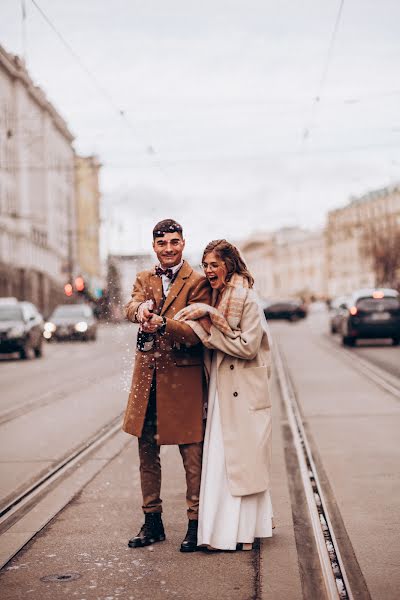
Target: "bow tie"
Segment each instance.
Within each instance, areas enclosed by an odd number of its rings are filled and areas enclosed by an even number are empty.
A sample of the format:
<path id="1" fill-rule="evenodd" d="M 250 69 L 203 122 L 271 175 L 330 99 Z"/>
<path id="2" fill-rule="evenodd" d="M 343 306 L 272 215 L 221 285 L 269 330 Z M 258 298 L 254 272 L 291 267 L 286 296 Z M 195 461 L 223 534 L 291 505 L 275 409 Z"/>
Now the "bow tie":
<path id="1" fill-rule="evenodd" d="M 160 267 L 158 265 L 155 269 L 155 274 L 160 277 L 164 275 L 165 276 L 169 279 L 172 279 L 173 277 L 173 272 L 171 268 L 164 270 Z"/>

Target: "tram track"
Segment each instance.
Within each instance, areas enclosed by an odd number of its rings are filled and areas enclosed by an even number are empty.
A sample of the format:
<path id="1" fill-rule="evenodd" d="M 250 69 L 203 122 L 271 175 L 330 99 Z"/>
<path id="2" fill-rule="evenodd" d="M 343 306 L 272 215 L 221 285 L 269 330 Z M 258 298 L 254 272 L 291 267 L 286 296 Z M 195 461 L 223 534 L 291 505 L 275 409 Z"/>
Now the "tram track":
<path id="1" fill-rule="evenodd" d="M 326 598 L 330 600 L 353 600 L 357 599 L 370 600 L 370 595 L 336 505 L 332 500 L 332 494 L 318 454 L 303 416 L 287 364 L 278 344 L 275 339 L 274 358 L 275 370 L 279 384 L 286 420 L 282 426 L 286 428 L 287 450 L 287 466 L 292 482 L 291 497 L 299 559 L 303 576 L 302 583 L 304 597 Z M 314 572 L 316 563 L 319 568 L 319 575 Z M 312 558 L 313 553 L 318 558 Z"/>
<path id="2" fill-rule="evenodd" d="M 330 351 L 340 358 L 345 363 L 366 376 L 378 386 L 395 397 L 400 400 L 400 378 L 381 366 L 372 361 L 371 359 L 360 356 L 353 350 L 340 346 L 326 334 L 318 343 L 319 346 Z"/>
<path id="3" fill-rule="evenodd" d="M 21 520 L 26 519 L 35 521 L 35 516 L 30 517 L 37 509 L 38 504 L 56 488 L 84 466 L 105 444 L 112 442 L 117 433 L 121 431 L 122 412 L 110 422 L 56 463 L 52 467 L 32 481 L 25 488 L 20 490 L 0 508 L 0 569 L 41 529 L 70 502 L 71 498 L 89 481 L 85 476 L 78 484 L 69 488 L 64 495 L 60 493 L 56 501 L 44 509 L 39 516 L 37 524 L 31 524 L 24 538 L 15 544 L 12 535 L 12 530 Z M 93 468 L 88 470 L 91 479 L 104 465 L 104 459 L 95 458 Z M 117 451 L 120 445 L 124 445 L 128 442 L 123 438 L 121 443 L 117 445 Z M 11 538 L 11 544 L 6 538 Z"/>
<path id="4" fill-rule="evenodd" d="M 79 378 L 75 378 L 73 383 L 69 386 L 64 386 L 60 390 L 60 384 L 58 383 L 51 389 L 31 400 L 20 404 L 10 409 L 4 411 L 0 413 L 0 427 L 33 411 L 63 400 L 74 393 L 79 392 L 90 387 L 98 382 L 98 376 L 94 375 L 90 377 L 86 376 Z M 114 378 L 116 373 L 112 372 L 105 376 L 103 381 Z"/>

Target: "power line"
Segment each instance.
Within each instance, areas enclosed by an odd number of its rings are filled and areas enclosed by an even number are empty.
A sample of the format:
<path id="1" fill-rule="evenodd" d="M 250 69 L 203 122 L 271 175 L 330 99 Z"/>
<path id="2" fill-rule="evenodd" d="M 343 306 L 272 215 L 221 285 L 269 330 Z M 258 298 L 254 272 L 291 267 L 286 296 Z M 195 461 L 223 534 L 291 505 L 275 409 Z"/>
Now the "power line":
<path id="1" fill-rule="evenodd" d="M 369 151 L 386 148 L 400 149 L 400 141 L 391 143 L 362 144 L 353 146 L 329 147 L 304 150 L 272 150 L 258 156 L 235 155 L 227 156 L 203 157 L 189 157 L 173 159 L 164 159 L 161 163 L 171 166 L 187 163 L 210 163 L 233 162 L 239 161 L 248 162 L 260 162 L 268 160 L 271 158 L 286 156 L 290 157 L 299 156 L 301 157 L 339 153 L 353 153 Z M 6 171 L 15 170 L 39 171 L 62 172 L 74 172 L 75 166 L 67 166 L 35 165 L 31 164 L 19 165 L 12 165 L 4 166 L 0 164 L 0 170 Z M 154 164 L 132 164 L 114 163 L 110 162 L 103 165 L 110 169 L 125 169 L 134 170 L 154 167 Z"/>
<path id="2" fill-rule="evenodd" d="M 309 138 L 311 129 L 314 123 L 318 106 L 320 102 L 325 85 L 329 68 L 333 55 L 334 45 L 340 22 L 344 1 L 345 0 L 340 0 L 339 8 L 337 13 L 333 30 L 321 76 L 317 89 L 317 93 L 312 106 L 310 118 L 308 125 L 304 129 L 302 138 L 304 143 Z"/>
<path id="3" fill-rule="evenodd" d="M 64 46 L 86 74 L 89 77 L 96 88 L 107 100 L 112 107 L 120 116 L 125 117 L 124 111 L 116 105 L 113 99 L 106 89 L 102 86 L 92 72 L 87 67 L 78 55 L 50 20 L 35 0 L 31 0 L 33 4 L 46 22 L 56 35 Z"/>
<path id="4" fill-rule="evenodd" d="M 98 92 L 102 95 L 117 114 L 123 119 L 130 129 L 134 132 L 136 137 L 137 137 L 136 129 L 128 118 L 124 110 L 115 103 L 113 98 L 109 93 L 107 89 L 99 82 L 97 78 L 86 65 L 78 54 L 72 47 L 56 27 L 50 19 L 39 5 L 36 0 L 31 0 L 32 3 L 61 42 L 88 77 Z M 153 146 L 150 144 L 146 144 L 146 153 L 149 155 L 153 155 L 156 153 Z"/>

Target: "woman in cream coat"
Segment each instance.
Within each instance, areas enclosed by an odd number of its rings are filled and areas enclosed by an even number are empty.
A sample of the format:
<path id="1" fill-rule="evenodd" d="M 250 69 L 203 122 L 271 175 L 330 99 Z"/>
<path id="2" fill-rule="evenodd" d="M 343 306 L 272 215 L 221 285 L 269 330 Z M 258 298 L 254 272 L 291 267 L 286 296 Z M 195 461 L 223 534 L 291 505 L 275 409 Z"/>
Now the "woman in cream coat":
<path id="1" fill-rule="evenodd" d="M 194 330 L 207 349 L 205 362 L 209 377 L 208 411 L 204 447 L 198 533 L 198 544 L 209 549 L 234 550 L 238 548 L 251 549 L 254 538 L 272 536 L 272 510 L 270 494 L 271 431 L 271 407 L 269 391 L 271 357 L 266 322 L 258 303 L 256 294 L 252 288 L 254 281 L 236 247 L 225 240 L 217 240 L 208 244 L 203 254 L 203 269 L 213 291 L 212 307 L 202 304 L 193 304 L 177 314 L 175 318 L 186 321 Z"/>

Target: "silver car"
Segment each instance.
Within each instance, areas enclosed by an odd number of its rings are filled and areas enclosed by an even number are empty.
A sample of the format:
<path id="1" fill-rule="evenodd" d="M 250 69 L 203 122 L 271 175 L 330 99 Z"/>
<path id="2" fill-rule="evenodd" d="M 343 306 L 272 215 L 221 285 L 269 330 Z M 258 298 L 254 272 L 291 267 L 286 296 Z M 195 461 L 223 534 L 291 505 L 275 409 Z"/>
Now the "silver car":
<path id="1" fill-rule="evenodd" d="M 330 330 L 331 334 L 335 334 L 339 332 L 340 328 L 340 323 L 344 315 L 347 314 L 350 298 L 346 296 L 339 296 L 331 301 L 329 309 L 329 318 Z"/>
<path id="2" fill-rule="evenodd" d="M 86 341 L 96 340 L 97 334 L 97 323 L 92 309 L 90 305 L 81 303 L 83 304 L 67 304 L 57 306 L 48 320 L 45 324 L 43 336 L 49 341 L 54 340 L 70 340 L 74 339 Z"/>

